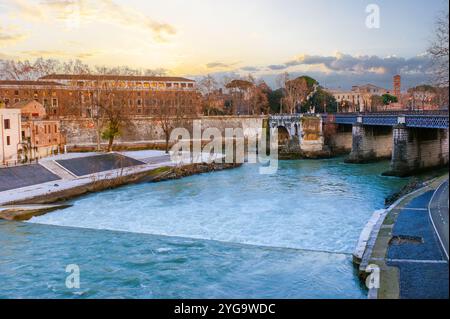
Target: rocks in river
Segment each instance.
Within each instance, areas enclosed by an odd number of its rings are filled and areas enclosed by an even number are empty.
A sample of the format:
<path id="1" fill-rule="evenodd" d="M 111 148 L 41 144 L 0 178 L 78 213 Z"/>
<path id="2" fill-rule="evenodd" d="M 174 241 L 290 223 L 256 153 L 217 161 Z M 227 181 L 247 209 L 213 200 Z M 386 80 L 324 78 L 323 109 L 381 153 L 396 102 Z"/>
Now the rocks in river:
<path id="1" fill-rule="evenodd" d="M 213 163 L 207 164 L 209 163 L 204 163 L 200 164 L 194 164 L 177 167 L 173 167 L 173 168 L 161 174 L 151 181 L 156 182 L 174 179 L 178 179 L 189 176 L 216 171 L 227 169 L 235 168 L 240 166 L 243 164 L 233 164 Z"/>
<path id="2" fill-rule="evenodd" d="M 385 204 L 386 206 L 390 206 L 396 202 L 397 200 L 406 195 L 424 186 L 424 182 L 423 182 L 416 178 L 412 180 L 399 191 L 389 196 L 385 199 Z"/>

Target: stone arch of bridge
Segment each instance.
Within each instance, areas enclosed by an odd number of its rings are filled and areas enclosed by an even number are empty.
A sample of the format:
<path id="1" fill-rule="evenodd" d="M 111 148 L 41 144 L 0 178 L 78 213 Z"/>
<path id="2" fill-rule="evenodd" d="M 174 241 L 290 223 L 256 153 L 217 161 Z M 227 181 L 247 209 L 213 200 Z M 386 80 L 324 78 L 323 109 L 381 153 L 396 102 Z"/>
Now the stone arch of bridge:
<path id="1" fill-rule="evenodd" d="M 287 126 L 280 125 L 278 127 L 277 125 L 278 135 L 278 140 L 279 144 L 284 144 L 288 143 L 291 138 L 289 131 L 286 127 Z"/>

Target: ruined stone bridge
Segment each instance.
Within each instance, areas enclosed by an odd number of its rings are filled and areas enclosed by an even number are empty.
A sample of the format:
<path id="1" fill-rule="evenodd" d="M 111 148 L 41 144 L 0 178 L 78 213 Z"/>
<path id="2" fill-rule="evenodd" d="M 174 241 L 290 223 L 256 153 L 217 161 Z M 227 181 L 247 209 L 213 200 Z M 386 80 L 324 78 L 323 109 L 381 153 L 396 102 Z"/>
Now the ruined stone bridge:
<path id="1" fill-rule="evenodd" d="M 281 159 L 284 153 L 288 155 L 297 154 L 301 157 L 312 157 L 345 152 L 349 154 L 347 162 L 354 163 L 364 163 L 387 158 L 391 159 L 391 168 L 385 175 L 406 176 L 425 169 L 447 165 L 449 160 L 449 152 L 448 111 L 440 112 L 413 112 L 353 114 L 322 114 L 312 115 L 308 114 L 278 115 L 269 117 L 269 125 L 272 130 L 278 128 Z"/>

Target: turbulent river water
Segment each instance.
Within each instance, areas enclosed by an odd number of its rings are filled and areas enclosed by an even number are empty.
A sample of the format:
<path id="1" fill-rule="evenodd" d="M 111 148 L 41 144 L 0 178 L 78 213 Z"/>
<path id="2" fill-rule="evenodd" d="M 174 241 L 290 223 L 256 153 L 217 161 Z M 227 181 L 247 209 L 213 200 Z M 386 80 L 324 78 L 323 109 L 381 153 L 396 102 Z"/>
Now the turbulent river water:
<path id="1" fill-rule="evenodd" d="M 320 161 L 281 161 L 277 175 L 260 175 L 257 165 L 245 165 L 241 168 L 159 183 L 139 184 L 89 195 L 72 201 L 73 207 L 35 218 L 27 223 L 0 222 L 0 298 L 276 298 L 365 298 L 366 292 L 356 276 L 351 261 L 351 255 L 362 229 L 374 211 L 383 207 L 385 197 L 403 186 L 409 179 L 382 177 L 381 173 L 388 169 L 389 163 L 383 162 L 367 165 L 348 165 L 340 158 Z M 80 270 L 80 289 L 66 288 L 66 265 L 77 265 Z"/>

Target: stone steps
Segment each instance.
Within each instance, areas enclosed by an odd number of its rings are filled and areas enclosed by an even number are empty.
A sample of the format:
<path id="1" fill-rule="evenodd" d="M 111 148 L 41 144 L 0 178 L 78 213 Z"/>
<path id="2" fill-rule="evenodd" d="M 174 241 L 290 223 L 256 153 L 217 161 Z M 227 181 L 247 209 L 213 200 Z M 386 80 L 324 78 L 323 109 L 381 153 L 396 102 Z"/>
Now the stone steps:
<path id="1" fill-rule="evenodd" d="M 55 161 L 51 160 L 52 161 L 41 161 L 40 164 L 51 172 L 57 175 L 63 179 L 64 180 L 72 180 L 78 177 L 65 169 L 57 163 Z"/>

